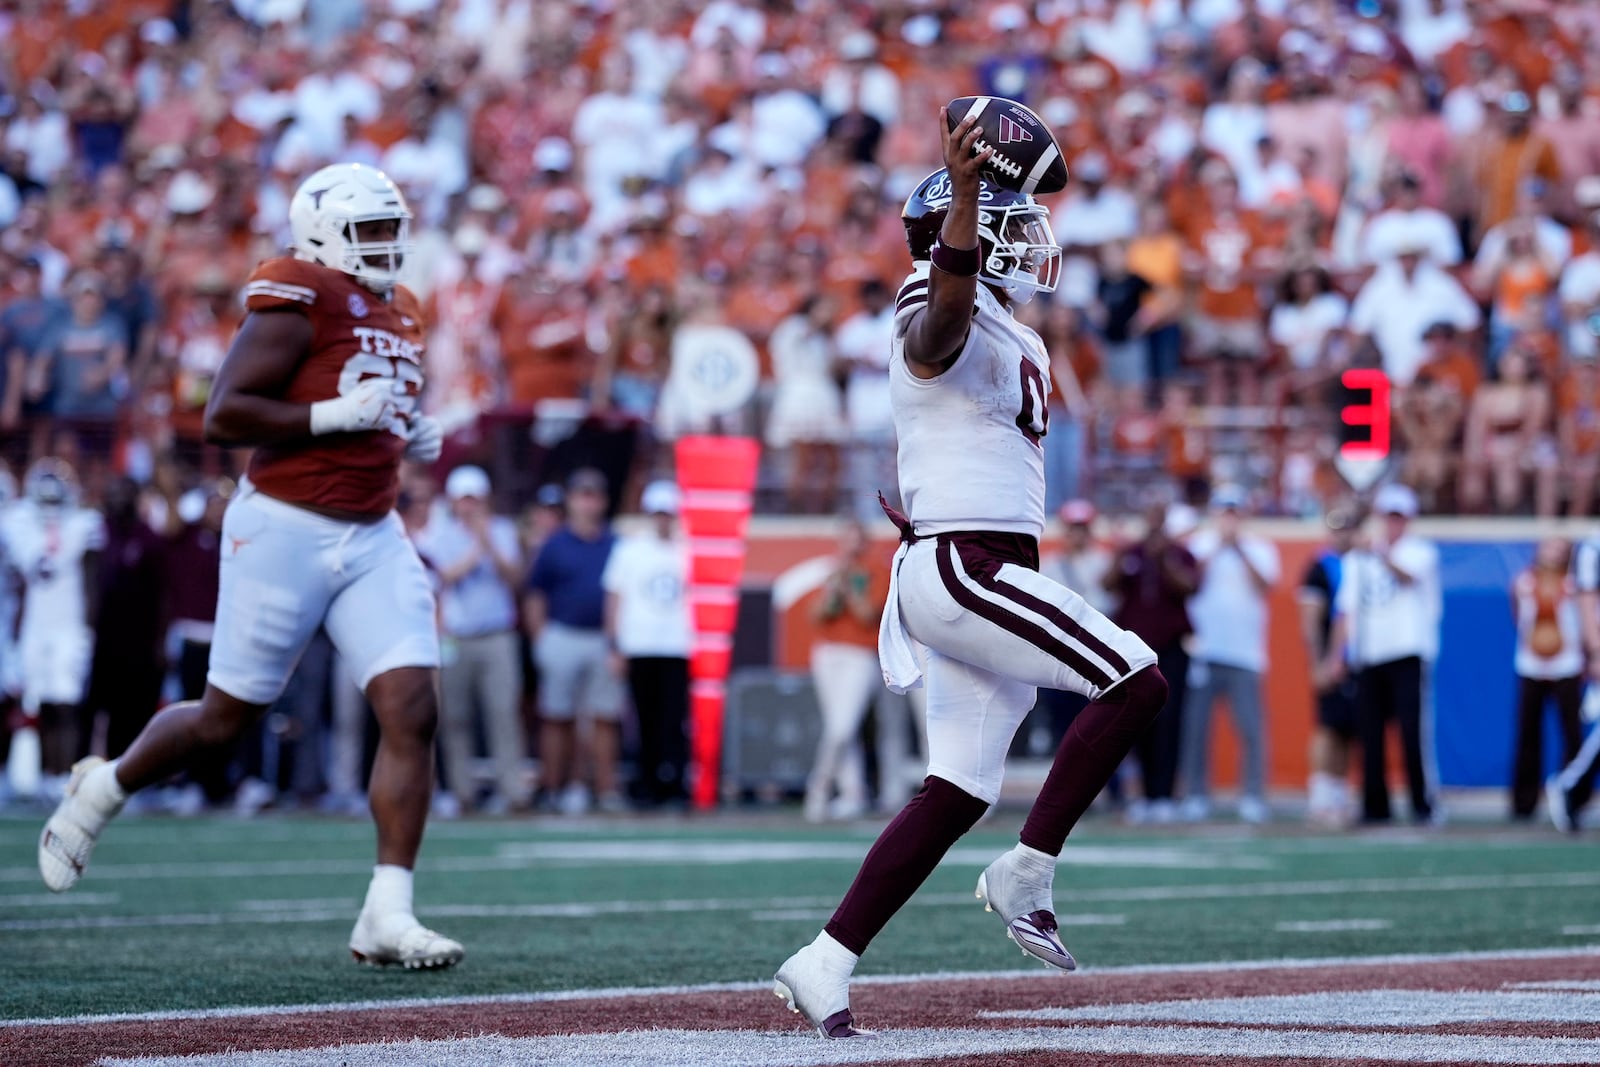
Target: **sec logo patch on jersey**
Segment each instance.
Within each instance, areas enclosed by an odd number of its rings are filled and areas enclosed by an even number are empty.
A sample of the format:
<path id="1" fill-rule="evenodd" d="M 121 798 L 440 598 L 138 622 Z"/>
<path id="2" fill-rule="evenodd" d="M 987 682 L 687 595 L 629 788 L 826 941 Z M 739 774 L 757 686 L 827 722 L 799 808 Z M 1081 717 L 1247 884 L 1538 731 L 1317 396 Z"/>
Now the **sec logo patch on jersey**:
<path id="1" fill-rule="evenodd" d="M 369 313 L 369 309 L 363 297 L 356 293 L 349 293 L 347 299 L 347 307 L 350 314 L 356 318 L 365 318 Z"/>

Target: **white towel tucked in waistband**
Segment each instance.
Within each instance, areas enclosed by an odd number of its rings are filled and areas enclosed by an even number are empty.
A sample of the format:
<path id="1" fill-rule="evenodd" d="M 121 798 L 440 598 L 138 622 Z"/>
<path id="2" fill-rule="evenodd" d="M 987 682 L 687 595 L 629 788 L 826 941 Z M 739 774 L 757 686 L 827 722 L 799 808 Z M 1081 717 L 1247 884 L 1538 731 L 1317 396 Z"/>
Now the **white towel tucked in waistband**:
<path id="1" fill-rule="evenodd" d="M 923 674 L 918 642 L 907 632 L 901 617 L 898 590 L 898 571 L 910 545 L 902 543 L 896 553 L 891 564 L 891 576 L 886 605 L 881 617 L 878 645 L 880 664 L 885 684 L 892 692 L 899 694 L 923 686 Z"/>

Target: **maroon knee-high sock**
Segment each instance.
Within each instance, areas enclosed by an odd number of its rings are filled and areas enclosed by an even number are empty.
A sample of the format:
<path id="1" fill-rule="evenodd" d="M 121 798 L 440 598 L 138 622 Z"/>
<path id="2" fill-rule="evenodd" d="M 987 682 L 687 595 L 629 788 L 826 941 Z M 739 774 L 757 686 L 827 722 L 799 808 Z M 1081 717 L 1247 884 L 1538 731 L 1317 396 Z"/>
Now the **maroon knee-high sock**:
<path id="1" fill-rule="evenodd" d="M 1050 770 L 1031 809 L 1020 834 L 1020 843 L 1052 855 L 1059 855 L 1069 833 L 1094 800 L 1138 738 L 1160 712 L 1166 700 L 1167 682 L 1154 664 L 1129 677 L 1080 712 L 1064 736 Z"/>
<path id="2" fill-rule="evenodd" d="M 980 819 L 989 805 L 939 777 L 928 776 L 922 788 L 884 830 L 866 856 L 856 878 L 824 930 L 848 950 L 859 955 L 931 873 L 952 845 Z"/>

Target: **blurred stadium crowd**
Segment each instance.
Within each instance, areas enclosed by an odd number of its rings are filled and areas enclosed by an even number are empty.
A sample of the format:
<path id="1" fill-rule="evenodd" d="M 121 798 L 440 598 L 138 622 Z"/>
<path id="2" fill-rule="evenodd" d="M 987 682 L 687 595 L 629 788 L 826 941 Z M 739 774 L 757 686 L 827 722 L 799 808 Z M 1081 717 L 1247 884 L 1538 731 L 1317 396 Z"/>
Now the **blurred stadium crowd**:
<path id="1" fill-rule="evenodd" d="M 1021 311 L 1045 333 L 1058 365 L 1051 503 L 1087 495 L 1114 509 L 1163 475 L 1198 501 L 1209 482 L 1243 483 L 1260 512 L 1312 513 L 1338 484 L 1331 471 L 1339 367 L 1381 364 L 1396 383 L 1396 442 L 1426 511 L 1589 513 L 1600 468 L 1600 380 L 1593 371 L 1600 300 L 1600 4 L 1583 0 L 1041 0 L 1037 2 L 740 0 L 120 0 L 92 5 L 10 0 L 0 11 L 0 217 L 0 432 L 11 463 L 54 453 L 75 463 L 92 498 L 118 470 L 145 482 L 170 458 L 188 483 L 232 469 L 198 439 L 207 387 L 241 313 L 237 290 L 252 264 L 286 245 L 286 201 L 301 176 L 331 159 L 377 163 L 404 187 L 420 220 L 411 280 L 432 311 L 430 404 L 454 430 L 454 458 L 492 461 L 505 508 L 583 462 L 606 467 L 625 500 L 660 461 L 648 445 L 685 427 L 659 404 L 671 369 L 718 324 L 747 336 L 761 359 L 762 387 L 737 425 L 768 441 L 761 508 L 831 512 L 893 480 L 884 365 L 892 295 L 907 267 L 896 207 L 937 158 L 936 108 L 959 92 L 1006 94 L 1035 106 L 1067 144 L 1076 182 L 1050 205 L 1068 264 L 1058 293 Z"/>

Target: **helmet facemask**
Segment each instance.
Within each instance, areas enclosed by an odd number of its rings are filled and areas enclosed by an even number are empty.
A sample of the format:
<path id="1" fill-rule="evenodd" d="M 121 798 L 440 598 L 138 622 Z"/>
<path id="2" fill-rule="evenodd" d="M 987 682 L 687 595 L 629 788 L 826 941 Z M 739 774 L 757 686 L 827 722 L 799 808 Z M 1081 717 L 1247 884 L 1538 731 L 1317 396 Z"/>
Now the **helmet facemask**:
<path id="1" fill-rule="evenodd" d="M 411 249 L 410 230 L 412 215 L 396 185 L 379 170 L 359 164 L 337 164 L 322 168 L 305 179 L 291 200 L 289 215 L 295 251 L 300 258 L 343 272 L 379 294 L 386 295 L 397 285 L 405 257 Z"/>
<path id="2" fill-rule="evenodd" d="M 385 213 L 354 217 L 344 222 L 341 234 L 343 241 L 338 269 L 359 279 L 370 288 L 385 294 L 397 284 L 405 258 L 413 248 L 410 238 L 410 214 Z M 386 222 L 395 223 L 393 237 L 377 237 L 372 231 L 382 229 L 377 225 Z"/>
<path id="3" fill-rule="evenodd" d="M 1000 206 L 979 206 L 979 232 L 985 258 L 980 273 L 983 280 L 1004 289 L 1016 303 L 1026 303 L 1036 294 L 1054 292 L 1060 275 L 1060 250 L 1048 221 L 1049 208 L 1031 201 Z"/>

